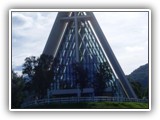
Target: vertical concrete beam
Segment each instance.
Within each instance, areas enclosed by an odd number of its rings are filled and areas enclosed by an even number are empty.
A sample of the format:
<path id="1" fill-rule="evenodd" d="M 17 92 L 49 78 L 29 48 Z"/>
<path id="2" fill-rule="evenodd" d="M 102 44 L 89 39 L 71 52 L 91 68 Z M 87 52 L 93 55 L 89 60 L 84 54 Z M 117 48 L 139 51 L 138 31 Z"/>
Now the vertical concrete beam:
<path id="1" fill-rule="evenodd" d="M 78 34 L 78 25 L 77 16 L 77 12 L 74 12 L 74 16 L 75 30 L 75 35 L 76 49 L 76 62 L 79 62 L 79 47 Z"/>

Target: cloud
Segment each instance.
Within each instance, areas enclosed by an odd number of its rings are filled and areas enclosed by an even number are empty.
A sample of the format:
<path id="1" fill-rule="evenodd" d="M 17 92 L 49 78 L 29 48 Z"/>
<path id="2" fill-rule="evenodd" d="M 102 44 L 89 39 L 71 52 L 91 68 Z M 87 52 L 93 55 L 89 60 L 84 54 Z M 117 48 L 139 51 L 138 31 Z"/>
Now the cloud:
<path id="1" fill-rule="evenodd" d="M 143 48 L 145 47 L 137 46 L 130 46 L 129 48 L 129 46 L 125 48 L 127 51 L 132 52 L 140 52 L 145 49 Z"/>
<path id="2" fill-rule="evenodd" d="M 19 66 L 23 64 L 24 63 L 24 59 L 29 56 L 38 56 L 42 53 L 42 49 L 43 50 L 48 37 L 53 24 L 54 20 L 56 16 L 56 13 L 52 12 L 52 13 L 50 12 L 46 14 L 45 14 L 42 12 L 13 12 L 12 15 L 12 64 L 13 68 L 16 68 L 16 66 Z"/>
<path id="3" fill-rule="evenodd" d="M 16 29 L 18 29 L 23 30 L 21 29 L 31 28 L 33 23 L 33 19 L 30 17 L 26 16 L 21 13 L 13 12 L 12 15 L 12 23 L 13 27 L 11 28 Z"/>

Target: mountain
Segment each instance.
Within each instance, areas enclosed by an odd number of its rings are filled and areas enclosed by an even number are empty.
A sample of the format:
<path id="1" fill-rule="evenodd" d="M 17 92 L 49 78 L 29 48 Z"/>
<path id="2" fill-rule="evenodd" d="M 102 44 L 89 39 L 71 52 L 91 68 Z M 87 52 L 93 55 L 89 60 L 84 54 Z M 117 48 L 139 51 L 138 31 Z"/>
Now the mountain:
<path id="1" fill-rule="evenodd" d="M 137 96 L 137 97 L 141 99 L 146 98 L 148 99 L 149 97 L 149 83 L 148 85 L 149 81 L 149 67 L 148 63 L 146 64 L 141 66 L 135 70 L 129 75 L 127 77 L 131 84 L 131 85 Z"/>
<path id="2" fill-rule="evenodd" d="M 132 81 L 134 81 L 139 82 L 142 86 L 143 88 L 147 88 L 148 87 L 149 79 L 149 67 L 148 63 L 146 64 L 141 66 L 135 70 L 129 75 L 126 77 L 128 78 Z"/>

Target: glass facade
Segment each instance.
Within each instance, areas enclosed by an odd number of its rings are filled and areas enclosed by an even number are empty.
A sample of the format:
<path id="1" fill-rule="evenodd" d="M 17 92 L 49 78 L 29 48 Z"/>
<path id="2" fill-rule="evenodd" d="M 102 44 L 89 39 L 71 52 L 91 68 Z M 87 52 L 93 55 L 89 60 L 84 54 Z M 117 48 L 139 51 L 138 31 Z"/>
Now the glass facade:
<path id="1" fill-rule="evenodd" d="M 94 87 L 94 83 L 96 79 L 96 73 L 98 73 L 100 69 L 100 64 L 105 63 L 107 63 L 108 67 L 109 67 L 110 71 L 109 71 L 112 76 L 112 79 L 106 80 L 106 85 L 105 83 L 106 88 L 112 88 L 112 91 L 114 91 L 114 95 L 112 96 L 120 96 L 124 93 L 120 93 L 121 89 L 119 84 L 113 72 L 109 63 L 108 62 L 107 58 L 104 53 L 97 37 L 89 21 L 89 20 L 75 18 L 77 19 L 77 28 L 76 27 L 75 22 L 76 23 L 74 19 L 67 22 L 67 26 L 62 38 L 60 45 L 57 51 L 55 59 L 57 60 L 57 66 L 54 70 L 54 76 L 52 86 L 54 90 L 63 89 L 73 89 L 78 87 L 76 71 L 75 71 L 74 67 L 76 64 L 80 65 L 87 74 L 87 84 L 83 87 L 87 88 Z M 70 17 L 83 16 L 85 15 L 85 12 L 71 12 Z M 75 34 L 76 30 L 77 29 L 78 41 L 77 43 Z M 77 55 L 75 54 L 78 54 L 78 62 L 76 58 Z M 77 46 L 76 48 L 77 44 L 78 43 L 78 48 Z"/>

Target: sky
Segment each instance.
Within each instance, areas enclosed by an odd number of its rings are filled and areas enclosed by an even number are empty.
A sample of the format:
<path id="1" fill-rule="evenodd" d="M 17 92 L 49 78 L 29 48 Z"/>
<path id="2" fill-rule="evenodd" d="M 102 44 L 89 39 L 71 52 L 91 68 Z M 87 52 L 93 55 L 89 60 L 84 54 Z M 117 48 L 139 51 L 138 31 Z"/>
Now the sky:
<path id="1" fill-rule="evenodd" d="M 109 43 L 114 53 L 124 72 L 127 75 L 140 66 L 145 64 L 148 63 L 148 13 L 146 12 L 94 12 L 94 14 L 99 23 L 99 24 Z M 36 56 L 38 57 L 42 52 L 44 48 L 46 43 L 55 19 L 57 14 L 57 12 L 12 12 L 12 67 L 16 72 L 21 73 L 23 63 L 25 58 L 31 56 Z"/>

